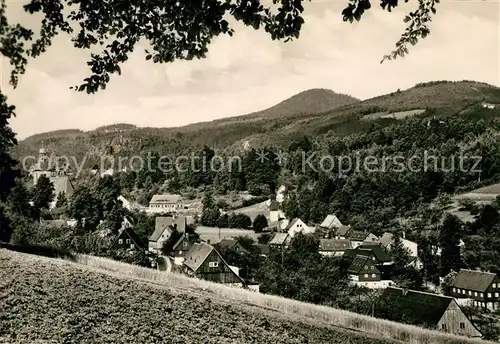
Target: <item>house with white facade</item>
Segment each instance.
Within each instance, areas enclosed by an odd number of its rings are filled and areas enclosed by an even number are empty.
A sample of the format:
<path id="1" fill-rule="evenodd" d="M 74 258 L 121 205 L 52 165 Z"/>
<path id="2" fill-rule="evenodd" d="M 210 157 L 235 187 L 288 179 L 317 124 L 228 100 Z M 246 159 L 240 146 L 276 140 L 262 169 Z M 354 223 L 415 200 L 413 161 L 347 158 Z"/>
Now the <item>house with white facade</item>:
<path id="1" fill-rule="evenodd" d="M 288 234 L 292 237 L 296 234 L 300 232 L 304 234 L 308 234 L 313 233 L 315 232 L 315 228 L 314 226 L 310 227 L 305 224 L 302 220 L 298 218 L 293 218 L 295 219 L 291 220 L 287 227 L 285 229 Z"/>

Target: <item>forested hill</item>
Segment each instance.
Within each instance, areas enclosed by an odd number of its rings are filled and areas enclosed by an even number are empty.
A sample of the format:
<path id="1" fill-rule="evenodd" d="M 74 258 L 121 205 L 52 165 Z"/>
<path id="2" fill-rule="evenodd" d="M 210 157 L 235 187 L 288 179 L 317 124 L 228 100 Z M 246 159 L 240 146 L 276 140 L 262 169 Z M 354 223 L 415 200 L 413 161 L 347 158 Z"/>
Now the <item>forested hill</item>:
<path id="1" fill-rule="evenodd" d="M 164 153 L 177 153 L 195 150 L 205 146 L 215 149 L 225 149 L 240 150 L 244 145 L 253 147 L 272 146 L 288 147 L 291 140 L 307 135 L 319 140 L 324 135 L 341 137 L 346 135 L 366 132 L 374 125 L 384 126 L 400 121 L 403 117 L 416 116 L 420 117 L 437 116 L 444 117 L 458 115 L 462 116 L 483 111 L 482 102 L 500 103 L 500 89 L 490 85 L 470 81 L 458 82 L 449 82 L 443 81 L 420 84 L 404 91 L 396 90 L 392 93 L 362 101 L 324 89 L 315 89 L 302 92 L 268 109 L 247 115 L 200 123 L 177 128 L 140 128 L 127 124 L 112 125 L 85 132 L 76 129 L 58 131 L 35 135 L 20 142 L 13 152 L 16 157 L 36 154 L 42 142 L 49 149 L 61 155 L 84 156 L 99 156 L 106 153 L 133 155 L 146 151 L 156 151 Z"/>

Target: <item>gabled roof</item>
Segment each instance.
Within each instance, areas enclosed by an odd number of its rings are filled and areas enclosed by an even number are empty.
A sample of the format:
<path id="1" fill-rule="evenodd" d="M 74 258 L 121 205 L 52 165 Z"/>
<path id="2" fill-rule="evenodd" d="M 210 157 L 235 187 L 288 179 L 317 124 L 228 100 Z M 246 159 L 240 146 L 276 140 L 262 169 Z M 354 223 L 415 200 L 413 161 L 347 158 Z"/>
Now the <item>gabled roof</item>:
<path id="1" fill-rule="evenodd" d="M 260 251 L 260 253 L 265 255 L 269 254 L 270 250 L 270 249 L 269 245 L 263 244 L 255 244 L 255 245 Z"/>
<path id="2" fill-rule="evenodd" d="M 166 230 L 170 231 L 171 232 L 173 231 L 171 227 L 173 223 L 173 217 L 169 216 L 157 216 L 155 220 L 155 230 L 151 236 L 149 237 L 149 241 L 151 241 L 156 242 L 164 232 Z"/>
<path id="3" fill-rule="evenodd" d="M 453 287 L 469 290 L 481 292 L 485 292 L 492 283 L 497 275 L 493 273 L 484 272 L 472 270 L 461 269 L 458 273 L 454 280 L 452 284 Z"/>
<path id="4" fill-rule="evenodd" d="M 54 176 L 49 178 L 52 183 L 53 183 L 54 187 L 54 200 L 57 200 L 57 198 L 62 191 L 67 197 L 68 197 L 72 196 L 74 192 L 74 188 L 68 176 Z"/>
<path id="5" fill-rule="evenodd" d="M 355 249 L 359 250 L 359 254 L 363 254 L 360 252 L 365 251 L 369 251 L 373 252 L 374 255 L 377 260 L 382 263 L 391 261 L 391 258 L 380 245 L 376 244 L 363 244 L 359 246 Z"/>
<path id="6" fill-rule="evenodd" d="M 140 238 L 139 237 L 131 227 L 126 227 L 122 229 L 121 229 L 118 235 L 119 238 L 122 234 L 126 234 L 134 243 L 138 248 L 142 248 L 143 246 Z"/>
<path id="7" fill-rule="evenodd" d="M 268 245 L 284 245 L 289 236 L 289 234 L 287 233 L 276 233 L 274 237 L 269 241 Z"/>
<path id="8" fill-rule="evenodd" d="M 184 240 L 188 240 L 189 242 L 189 240 L 186 234 L 184 233 L 183 233 L 176 243 L 173 245 L 172 250 L 172 251 L 176 251 L 179 245 L 181 245 Z"/>
<path id="9" fill-rule="evenodd" d="M 350 241 L 346 239 L 320 239 L 319 246 L 319 251 L 345 251 L 346 249 L 350 249 L 351 247 Z"/>
<path id="10" fill-rule="evenodd" d="M 273 200 L 270 204 L 270 211 L 278 211 L 279 209 L 279 205 L 277 201 Z"/>
<path id="11" fill-rule="evenodd" d="M 233 238 L 224 238 L 216 245 L 220 247 L 221 248 L 230 248 L 234 247 L 237 243 L 237 240 Z"/>
<path id="12" fill-rule="evenodd" d="M 347 271 L 352 274 L 359 274 L 364 272 L 365 271 L 362 272 L 363 268 L 365 265 L 369 265 L 374 267 L 374 269 L 366 270 L 367 272 L 372 273 L 380 273 L 380 272 L 374 265 L 371 261 L 371 260 L 366 257 L 361 256 L 357 256 L 353 261 L 349 267 Z"/>
<path id="13" fill-rule="evenodd" d="M 193 271 L 196 272 L 198 269 L 204 262 L 210 254 L 214 249 L 212 246 L 205 243 L 195 243 L 187 253 L 185 257 L 184 264 Z"/>
<path id="14" fill-rule="evenodd" d="M 329 214 L 331 215 L 327 215 L 323 222 L 321 223 L 320 227 L 326 228 L 330 229 L 340 227 L 342 226 L 342 224 L 338 218 L 333 214 Z"/>
<path id="15" fill-rule="evenodd" d="M 200 267 L 214 250 L 221 260 L 228 268 L 231 271 L 240 279 L 242 283 L 245 283 L 243 279 L 228 265 L 222 257 L 217 251 L 214 247 L 208 244 L 202 242 L 200 243 L 195 243 L 191 248 L 186 254 L 183 264 L 196 273 Z"/>
<path id="16" fill-rule="evenodd" d="M 385 232 L 380 239 L 381 244 L 385 247 L 388 247 L 391 243 L 393 238 L 393 234 L 388 232 Z"/>
<path id="17" fill-rule="evenodd" d="M 404 289 L 393 287 L 389 287 L 381 294 L 381 299 L 387 306 L 395 318 L 404 319 L 405 323 L 429 327 L 433 327 L 437 325 L 444 314 L 450 303 L 454 302 L 453 298 L 435 294 L 410 290 L 405 291 Z"/>
<path id="18" fill-rule="evenodd" d="M 363 241 L 367 238 L 370 233 L 368 232 L 357 231 L 353 231 L 349 236 L 350 241 L 351 240 L 358 241 Z"/>
<path id="19" fill-rule="evenodd" d="M 350 226 L 343 225 L 337 229 L 337 235 L 341 236 L 345 236 L 353 229 Z"/>
<path id="20" fill-rule="evenodd" d="M 182 196 L 178 194 L 160 194 L 156 195 L 153 195 L 153 196 L 150 201 L 150 203 L 176 203 L 181 201 L 182 200 Z"/>
<path id="21" fill-rule="evenodd" d="M 301 219 L 297 218 L 294 218 L 294 219 L 290 221 L 288 225 L 287 225 L 285 229 L 288 230 L 292 228 L 292 226 L 293 226 Z"/>

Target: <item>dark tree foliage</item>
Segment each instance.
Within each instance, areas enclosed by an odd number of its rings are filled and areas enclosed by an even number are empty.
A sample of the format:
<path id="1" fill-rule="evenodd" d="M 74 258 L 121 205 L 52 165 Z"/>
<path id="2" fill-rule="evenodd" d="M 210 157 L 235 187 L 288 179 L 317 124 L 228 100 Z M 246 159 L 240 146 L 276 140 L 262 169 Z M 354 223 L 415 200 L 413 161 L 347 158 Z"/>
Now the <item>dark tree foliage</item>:
<path id="1" fill-rule="evenodd" d="M 101 219 L 102 212 L 100 207 L 100 203 L 99 199 L 95 196 L 91 189 L 87 187 L 82 187 L 75 192 L 70 203 L 70 212 L 72 217 L 78 221 L 80 227 L 87 231 L 92 231 L 96 229 Z"/>
<path id="2" fill-rule="evenodd" d="M 255 218 L 252 225 L 255 232 L 258 233 L 262 232 L 263 229 L 267 227 L 268 223 L 266 218 L 264 215 L 260 214 L 255 217 Z"/>
<path id="3" fill-rule="evenodd" d="M 452 271 L 457 271 L 462 267 L 462 263 L 460 253 L 460 247 L 459 247 L 461 232 L 461 221 L 455 216 L 448 214 L 441 225 L 440 232 L 440 238 L 439 236 L 441 251 L 441 266 L 440 273 L 442 277 L 445 276 Z"/>
<path id="4" fill-rule="evenodd" d="M 32 207 L 30 203 L 31 198 L 29 193 L 25 186 L 21 183 L 17 183 L 12 189 L 8 198 L 7 203 L 10 213 L 13 214 L 26 217 L 30 217 L 34 216 Z"/>
<path id="5" fill-rule="evenodd" d="M 37 183 L 32 191 L 33 201 L 33 205 L 36 210 L 47 209 L 50 207 L 50 203 L 54 200 L 54 186 L 50 179 L 43 175 L 37 180 Z"/>
<path id="6" fill-rule="evenodd" d="M 62 208 L 67 206 L 68 204 L 68 200 L 65 193 L 61 192 L 57 195 L 57 199 L 55 207 L 58 208 Z"/>
<path id="7" fill-rule="evenodd" d="M 35 36 L 33 31 L 18 24 L 11 24 L 5 16 L 6 0 L 1 0 L 0 15 L 1 54 L 9 58 L 13 67 L 10 84 L 17 86 L 19 75 L 25 72 L 28 59 L 44 53 L 55 37 L 61 32 L 73 35 L 72 40 L 74 47 L 81 49 L 94 49 L 99 46 L 105 46 L 100 54 L 92 53 L 88 62 L 90 74 L 81 85 L 72 87 L 76 90 L 92 93 L 105 88 L 113 74 L 121 74 L 121 67 L 140 40 L 147 40 L 151 48 L 146 51 L 146 60 L 161 63 L 205 57 L 210 43 L 213 38 L 222 34 L 232 35 L 234 31 L 225 18 L 228 15 L 254 29 L 263 29 L 275 40 L 289 40 L 298 37 L 304 21 L 302 0 L 277 0 L 272 2 L 278 5 L 276 10 L 262 5 L 258 0 L 246 1 L 225 1 L 213 0 L 194 2 L 185 2 L 174 0 L 153 0 L 145 2 L 133 2 L 126 0 L 98 1 L 76 0 L 56 0 L 50 1 L 32 0 L 24 6 L 25 11 L 32 14 L 41 12 L 43 20 L 38 38 L 28 44 Z M 432 18 L 437 0 L 419 0 L 418 8 L 405 17 L 405 21 L 408 25 L 405 32 L 397 43 L 395 51 L 383 58 L 390 59 L 408 54 L 408 46 L 427 36 L 429 32 L 428 25 Z M 344 21 L 360 20 L 365 11 L 371 8 L 370 0 L 351 0 L 342 13 Z M 380 7 L 389 11 L 398 5 L 397 0 L 381 0 Z"/>

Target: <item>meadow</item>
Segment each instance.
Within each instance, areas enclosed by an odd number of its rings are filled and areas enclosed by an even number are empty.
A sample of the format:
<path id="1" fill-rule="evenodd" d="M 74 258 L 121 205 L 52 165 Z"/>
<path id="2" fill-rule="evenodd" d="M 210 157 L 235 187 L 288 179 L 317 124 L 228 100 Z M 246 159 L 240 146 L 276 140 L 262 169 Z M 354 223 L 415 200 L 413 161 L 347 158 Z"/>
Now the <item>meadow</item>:
<path id="1" fill-rule="evenodd" d="M 327 343 L 413 343 L 417 344 L 446 343 L 485 343 L 483 341 L 464 338 L 374 318 L 327 307 L 309 304 L 199 280 L 172 273 L 168 274 L 102 258 L 81 255 L 76 257 L 74 262 L 29 255 L 0 249 L 0 341 L 30 343 L 40 340 L 52 343 L 91 343 L 96 342 L 119 343 L 137 342 L 160 343 Z"/>

